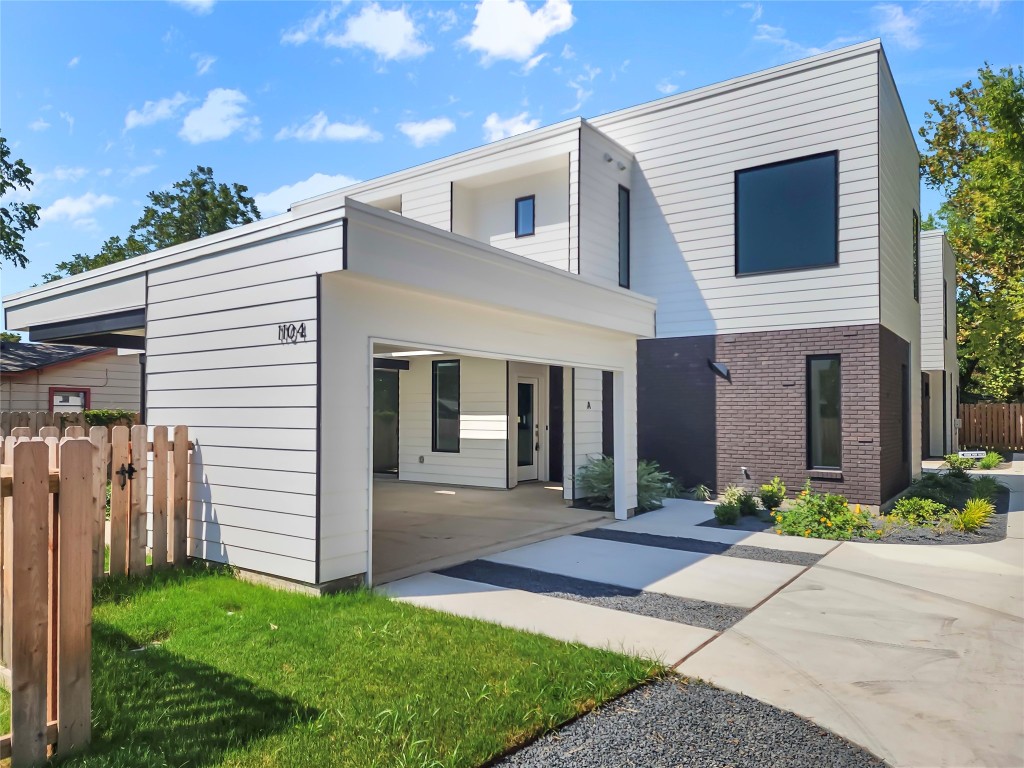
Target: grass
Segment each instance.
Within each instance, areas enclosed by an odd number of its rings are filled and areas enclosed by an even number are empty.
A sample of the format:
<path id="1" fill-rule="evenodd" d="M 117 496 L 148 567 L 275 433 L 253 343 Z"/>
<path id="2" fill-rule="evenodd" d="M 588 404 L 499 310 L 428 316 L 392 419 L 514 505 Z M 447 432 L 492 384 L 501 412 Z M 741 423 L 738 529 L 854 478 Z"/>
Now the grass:
<path id="1" fill-rule="evenodd" d="M 93 743 L 88 752 L 61 765 L 154 768 L 224 766 L 475 766 L 660 673 L 660 668 L 648 662 L 405 605 L 365 591 L 320 598 L 281 592 L 239 581 L 224 571 L 190 570 L 163 572 L 144 580 L 111 579 L 98 585 L 93 626 Z M 9 723 L 9 703 L 4 696 L 0 717 Z"/>

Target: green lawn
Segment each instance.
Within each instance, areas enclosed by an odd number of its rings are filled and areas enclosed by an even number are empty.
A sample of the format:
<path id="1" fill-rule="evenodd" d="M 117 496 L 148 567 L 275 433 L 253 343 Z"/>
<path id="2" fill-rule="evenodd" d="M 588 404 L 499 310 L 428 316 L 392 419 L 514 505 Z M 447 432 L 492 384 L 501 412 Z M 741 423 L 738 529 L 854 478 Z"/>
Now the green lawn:
<path id="1" fill-rule="evenodd" d="M 364 591 L 318 599 L 243 583 L 224 572 L 170 571 L 142 581 L 112 581 L 99 586 L 94 614 L 94 741 L 89 753 L 63 764 L 89 766 L 380 766 L 474 766 L 660 672 L 647 662 L 407 606 Z"/>

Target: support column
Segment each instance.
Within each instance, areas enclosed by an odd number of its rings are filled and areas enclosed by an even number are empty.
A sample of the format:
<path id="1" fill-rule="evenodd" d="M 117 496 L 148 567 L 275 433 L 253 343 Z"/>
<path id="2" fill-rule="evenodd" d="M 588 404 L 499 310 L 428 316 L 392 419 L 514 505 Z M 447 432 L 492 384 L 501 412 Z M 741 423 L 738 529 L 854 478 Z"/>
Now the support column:
<path id="1" fill-rule="evenodd" d="M 614 430 L 613 443 L 615 455 L 614 470 L 615 475 L 614 480 L 615 489 L 614 510 L 615 518 L 621 520 L 627 519 L 635 513 L 637 504 L 637 453 L 635 369 L 623 372 L 613 372 L 613 418 Z"/>
<path id="2" fill-rule="evenodd" d="M 575 440 L 576 424 L 574 404 L 574 389 L 575 369 L 567 366 L 563 368 L 563 384 L 562 388 L 563 406 L 563 499 L 572 503 L 575 497 Z"/>

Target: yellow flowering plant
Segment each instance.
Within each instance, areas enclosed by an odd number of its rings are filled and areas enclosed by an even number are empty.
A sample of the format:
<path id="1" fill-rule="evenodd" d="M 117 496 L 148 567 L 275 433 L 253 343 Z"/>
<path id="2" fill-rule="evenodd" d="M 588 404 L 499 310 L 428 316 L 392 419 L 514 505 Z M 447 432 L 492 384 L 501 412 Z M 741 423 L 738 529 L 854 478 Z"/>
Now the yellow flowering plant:
<path id="1" fill-rule="evenodd" d="M 851 509 L 845 497 L 838 494 L 816 493 L 808 481 L 790 508 L 777 510 L 774 519 L 776 533 L 837 540 L 847 540 L 857 536 L 876 539 L 878 535 L 872 524 L 870 515 L 859 508 Z"/>

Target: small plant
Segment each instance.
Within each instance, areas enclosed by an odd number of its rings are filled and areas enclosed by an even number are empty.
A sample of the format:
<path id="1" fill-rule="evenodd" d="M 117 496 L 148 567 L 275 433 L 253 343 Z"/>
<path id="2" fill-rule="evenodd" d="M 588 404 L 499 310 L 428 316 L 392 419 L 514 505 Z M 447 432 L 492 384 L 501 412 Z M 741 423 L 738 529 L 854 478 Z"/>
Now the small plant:
<path id="1" fill-rule="evenodd" d="M 741 515 L 738 503 L 723 500 L 716 505 L 714 509 L 714 515 L 719 524 L 724 525 L 735 525 L 738 521 Z"/>
<path id="2" fill-rule="evenodd" d="M 847 540 L 857 536 L 876 538 L 880 536 L 873 528 L 870 515 L 862 511 L 859 504 L 852 511 L 845 497 L 837 494 L 819 494 L 814 492 L 808 480 L 803 489 L 789 508 L 785 510 L 777 510 L 771 513 L 776 525 L 775 531 L 780 534 L 839 540 Z"/>
<path id="3" fill-rule="evenodd" d="M 125 422 L 129 425 L 133 424 L 135 414 L 131 411 L 120 409 L 96 409 L 83 411 L 83 417 L 90 426 L 106 426 L 121 422 Z"/>
<path id="4" fill-rule="evenodd" d="M 770 483 L 761 485 L 759 491 L 759 496 L 762 504 L 766 510 L 773 511 L 779 507 L 785 498 L 786 491 L 786 487 L 779 476 L 775 476 Z"/>
<path id="5" fill-rule="evenodd" d="M 979 498 L 987 499 L 991 501 L 995 499 L 1001 489 L 1005 487 L 997 481 L 994 477 L 988 476 L 980 476 L 973 479 L 971 486 L 971 492 L 972 496 Z"/>
<path id="6" fill-rule="evenodd" d="M 947 506 L 941 503 L 927 498 L 905 496 L 897 501 L 892 510 L 891 515 L 900 518 L 910 525 L 915 526 L 933 525 L 938 522 L 941 516 L 947 512 Z"/>
<path id="7" fill-rule="evenodd" d="M 997 468 L 1003 461 L 1003 457 L 999 452 L 989 451 L 984 458 L 978 461 L 978 467 L 982 469 L 989 470 Z"/>
<path id="8" fill-rule="evenodd" d="M 676 484 L 672 498 L 683 498 L 700 501 L 707 501 L 711 499 L 713 495 L 713 491 L 708 487 L 702 484 L 687 488 L 680 486 Z"/>
<path id="9" fill-rule="evenodd" d="M 608 509 L 614 508 L 614 461 L 612 457 L 601 456 L 592 459 L 576 473 L 576 483 L 591 504 L 599 508 Z M 641 459 L 637 466 L 637 507 L 641 512 L 661 508 L 663 499 L 670 496 L 674 481 L 669 474 L 661 470 L 656 462 Z"/>
<path id="10" fill-rule="evenodd" d="M 959 456 L 959 454 L 954 453 L 944 456 L 949 475 L 956 478 L 968 478 L 968 471 L 975 468 L 976 464 L 974 459 Z"/>
<path id="11" fill-rule="evenodd" d="M 962 511 L 953 510 L 949 518 L 950 523 L 954 529 L 962 532 L 971 533 L 986 525 L 989 519 L 995 512 L 994 506 L 989 500 L 980 498 L 971 498 L 964 505 Z"/>
<path id="12" fill-rule="evenodd" d="M 929 499 L 941 503 L 948 507 L 952 505 L 960 498 L 969 491 L 971 480 L 968 476 L 958 477 L 948 473 L 943 474 L 935 473 L 925 473 L 913 483 L 906 496 L 911 497 Z"/>
<path id="13" fill-rule="evenodd" d="M 722 501 L 729 504 L 735 505 L 738 509 L 741 516 L 753 516 L 758 514 L 758 503 L 757 498 L 747 490 L 738 486 L 728 486 L 722 495 Z"/>

